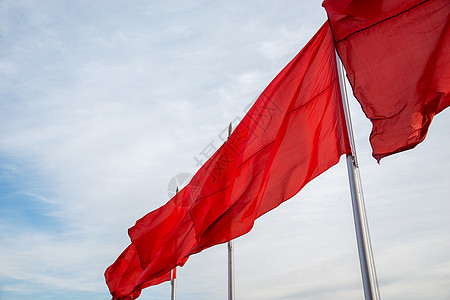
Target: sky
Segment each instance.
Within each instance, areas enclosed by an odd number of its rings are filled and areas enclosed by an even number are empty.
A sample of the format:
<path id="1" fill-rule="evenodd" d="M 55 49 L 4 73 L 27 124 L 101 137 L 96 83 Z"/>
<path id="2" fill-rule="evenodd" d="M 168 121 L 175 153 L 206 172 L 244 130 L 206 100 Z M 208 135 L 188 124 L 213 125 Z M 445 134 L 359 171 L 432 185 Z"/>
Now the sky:
<path id="1" fill-rule="evenodd" d="M 42 0 L 1 0 L 0 8 L 0 300 L 42 299 L 111 299 L 102 274 L 130 242 L 127 231 L 139 218 L 169 201 L 176 178 L 181 182 L 196 170 L 222 142 L 220 137 L 230 122 L 238 120 L 280 70 L 296 55 L 327 19 L 320 1 L 208 1 Z M 450 163 L 450 111 L 444 111 L 435 118 L 425 141 L 414 149 L 385 158 L 379 164 L 372 158 L 368 138 L 371 126 L 354 98 L 349 97 L 364 194 L 380 290 L 383 299 L 422 299 L 449 300 L 450 296 Z M 235 240 L 236 299 L 347 299 L 362 299 L 363 295 L 345 161 L 343 156 L 339 163 L 312 181 L 296 196 L 257 220 L 251 232 Z M 227 299 L 227 248 L 223 243 L 192 256 L 178 272 L 177 299 Z M 170 299 L 170 286 L 168 282 L 144 290 L 139 299 Z"/>

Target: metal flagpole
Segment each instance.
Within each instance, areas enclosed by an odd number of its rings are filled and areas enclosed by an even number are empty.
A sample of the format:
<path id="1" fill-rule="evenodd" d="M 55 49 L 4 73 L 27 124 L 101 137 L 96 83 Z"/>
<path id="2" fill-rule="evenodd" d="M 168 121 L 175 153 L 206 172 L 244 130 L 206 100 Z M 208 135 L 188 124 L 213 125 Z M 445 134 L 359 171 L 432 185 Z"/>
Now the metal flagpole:
<path id="1" fill-rule="evenodd" d="M 234 300 L 235 298 L 235 294 L 234 273 L 234 242 L 235 241 L 231 240 L 227 242 L 228 248 L 228 300 Z M 232 130 L 232 125 L 230 122 L 228 129 L 228 138 L 230 137 Z"/>
<path id="2" fill-rule="evenodd" d="M 175 300 L 176 298 L 176 266 L 171 272 L 171 300 Z"/>
<path id="3" fill-rule="evenodd" d="M 234 278 L 234 241 L 232 240 L 228 242 L 228 298 L 229 300 L 233 300 L 235 299 Z"/>
<path id="4" fill-rule="evenodd" d="M 175 268 L 171 270 L 171 300 L 175 300 L 176 298 L 176 266 Z M 178 194 L 179 190 L 177 185 L 176 190 L 176 194 Z"/>
<path id="5" fill-rule="evenodd" d="M 228 292 L 228 298 L 229 300 L 233 300 L 235 299 L 234 278 L 234 241 L 232 240 L 228 242 Z"/>
<path id="6" fill-rule="evenodd" d="M 353 212 L 358 249 L 363 286 L 365 297 L 366 300 L 379 300 L 380 296 L 371 245 L 367 220 L 362 190 L 358 164 L 356 155 L 356 151 L 350 114 L 344 75 L 344 69 L 341 61 L 336 51 L 336 56 L 338 73 L 341 93 L 346 122 L 351 148 L 351 154 L 347 154 L 346 158 L 352 202 Z"/>

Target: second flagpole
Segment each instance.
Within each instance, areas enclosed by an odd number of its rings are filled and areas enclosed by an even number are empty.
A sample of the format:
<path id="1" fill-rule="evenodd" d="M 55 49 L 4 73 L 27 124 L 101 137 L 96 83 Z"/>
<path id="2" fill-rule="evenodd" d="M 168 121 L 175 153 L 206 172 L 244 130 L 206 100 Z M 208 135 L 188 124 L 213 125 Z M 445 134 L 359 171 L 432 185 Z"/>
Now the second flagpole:
<path id="1" fill-rule="evenodd" d="M 228 298 L 229 300 L 233 300 L 235 299 L 234 278 L 234 250 L 233 246 L 234 246 L 233 240 L 232 240 L 230 241 L 229 241 L 227 245 L 228 245 Z"/>
<path id="2" fill-rule="evenodd" d="M 175 300 L 176 298 L 176 267 L 174 267 L 171 271 L 171 300 Z M 179 190 L 178 185 L 176 188 L 176 193 L 174 194 L 178 194 Z"/>
<path id="3" fill-rule="evenodd" d="M 228 300 L 234 300 L 235 298 L 234 273 L 234 242 L 235 241 L 231 240 L 227 242 L 228 254 Z M 232 125 L 230 122 L 228 129 L 228 138 L 230 137 L 232 130 Z"/>
<path id="4" fill-rule="evenodd" d="M 345 84 L 344 69 L 341 61 L 336 51 L 336 58 L 338 73 L 340 87 L 345 117 L 352 153 L 346 156 L 353 211 L 353 212 L 360 264 L 365 300 L 380 300 L 380 296 L 370 238 L 362 190 L 358 164 L 352 126 L 346 89 Z"/>

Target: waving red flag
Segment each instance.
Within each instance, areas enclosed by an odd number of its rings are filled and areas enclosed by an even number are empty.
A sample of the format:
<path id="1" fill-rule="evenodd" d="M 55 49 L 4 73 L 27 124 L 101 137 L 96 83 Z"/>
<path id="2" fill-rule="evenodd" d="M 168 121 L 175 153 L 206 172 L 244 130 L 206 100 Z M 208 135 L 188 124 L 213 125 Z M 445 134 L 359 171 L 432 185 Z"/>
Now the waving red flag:
<path id="1" fill-rule="evenodd" d="M 344 65 L 355 96 L 361 105 L 364 112 L 373 124 L 370 140 L 373 150 L 373 155 L 378 161 L 385 156 L 412 148 L 423 141 L 434 116 L 450 105 L 450 2 L 446 0 L 374 0 L 370 1 L 360 0 L 326 0 L 322 3 L 328 14 L 336 43 L 336 47 Z"/>
<path id="2" fill-rule="evenodd" d="M 309 181 L 338 162 L 341 155 L 350 151 L 342 108 L 337 74 L 333 39 L 327 22 L 302 50 L 267 87 L 229 138 L 195 175 L 189 184 L 164 206 L 140 219 L 129 231 L 129 235 L 139 254 L 143 271 L 135 283 L 139 285 L 150 279 L 166 274 L 177 265 L 183 265 L 189 256 L 211 246 L 228 241 L 246 233 L 252 228 L 255 219 L 292 197 Z"/>
<path id="3" fill-rule="evenodd" d="M 198 192 L 190 184 L 179 192 L 163 206 L 149 213 L 137 221 L 135 226 L 131 227 L 128 232 L 133 244 L 137 248 L 143 272 L 140 278 L 136 281 L 136 285 L 146 282 L 150 278 L 162 276 L 178 265 L 183 266 L 189 256 L 185 255 L 197 244 L 189 211 L 193 203 L 197 196 Z M 196 175 L 203 174 L 200 170 Z"/>
<path id="4" fill-rule="evenodd" d="M 142 274 L 143 270 L 141 266 L 137 251 L 133 244 L 131 244 L 126 248 L 118 258 L 105 272 L 105 278 L 113 300 L 117 299 L 130 300 L 138 298 L 142 289 L 154 285 L 156 285 L 171 279 L 170 272 L 158 277 L 149 278 L 148 280 L 138 285 L 135 284 L 137 278 Z"/>
<path id="5" fill-rule="evenodd" d="M 339 89 L 333 39 L 327 22 L 317 33 L 295 58 L 281 71 L 260 96 L 217 155 L 216 163 L 212 169 L 210 179 L 206 184 L 207 193 L 203 193 L 194 204 L 190 212 L 194 223 L 199 248 L 194 251 L 233 239 L 250 231 L 256 219 L 295 195 L 308 182 L 338 162 L 341 155 L 350 152 Z"/>

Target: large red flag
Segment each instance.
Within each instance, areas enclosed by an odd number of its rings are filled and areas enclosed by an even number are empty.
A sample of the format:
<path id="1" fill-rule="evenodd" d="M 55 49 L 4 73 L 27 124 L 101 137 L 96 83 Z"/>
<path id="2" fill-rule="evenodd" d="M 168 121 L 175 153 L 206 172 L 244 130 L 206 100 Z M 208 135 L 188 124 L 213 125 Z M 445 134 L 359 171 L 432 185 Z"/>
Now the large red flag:
<path id="1" fill-rule="evenodd" d="M 333 40 L 328 23 L 325 23 L 317 33 L 295 58 L 283 69 L 264 91 L 230 137 L 211 172 L 210 193 L 204 193 L 194 204 L 191 211 L 199 247 L 207 247 L 224 242 L 246 233 L 251 229 L 256 218 L 273 209 L 296 194 L 308 182 L 339 161 L 341 155 L 350 151 L 340 95 Z"/>
<path id="2" fill-rule="evenodd" d="M 135 283 L 140 284 L 151 278 L 163 275 L 177 265 L 183 265 L 189 255 L 196 253 L 207 247 L 222 243 L 247 233 L 252 227 L 255 219 L 293 196 L 309 181 L 338 162 L 341 155 L 350 151 L 342 108 L 337 74 L 333 39 L 327 22 L 302 50 L 267 87 L 229 138 L 195 175 L 189 184 L 164 206 L 140 219 L 129 231 L 130 237 L 138 252 L 144 270 Z M 158 214 L 174 211 L 168 220 Z"/>
<path id="3" fill-rule="evenodd" d="M 113 264 L 106 269 L 105 274 L 105 279 L 113 299 L 130 300 L 138 298 L 142 289 L 154 285 L 170 280 L 171 276 L 170 272 L 157 277 L 151 278 L 137 286 L 136 283 L 136 279 L 142 274 L 143 270 L 141 266 L 137 251 L 133 244 L 131 244 L 126 248 Z"/>
<path id="4" fill-rule="evenodd" d="M 354 93 L 367 117 L 372 121 L 373 127 L 370 139 L 373 150 L 373 156 L 378 160 L 391 154 L 413 148 L 424 139 L 434 116 L 450 105 L 449 91 L 450 87 L 450 0 L 370 0 L 326 0 L 322 3 L 328 14 L 335 39 L 336 47 L 346 69 Z"/>

